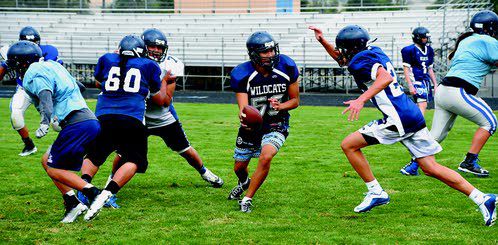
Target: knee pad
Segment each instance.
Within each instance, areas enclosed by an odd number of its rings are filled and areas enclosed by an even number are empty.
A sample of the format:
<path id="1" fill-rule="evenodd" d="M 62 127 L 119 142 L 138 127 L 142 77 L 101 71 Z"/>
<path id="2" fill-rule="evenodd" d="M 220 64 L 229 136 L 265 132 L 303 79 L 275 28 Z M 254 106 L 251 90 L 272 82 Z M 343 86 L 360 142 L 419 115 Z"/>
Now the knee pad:
<path id="1" fill-rule="evenodd" d="M 24 116 L 22 111 L 17 109 L 13 109 L 11 113 L 11 122 L 13 129 L 17 130 L 17 131 L 21 129 L 25 126 Z"/>

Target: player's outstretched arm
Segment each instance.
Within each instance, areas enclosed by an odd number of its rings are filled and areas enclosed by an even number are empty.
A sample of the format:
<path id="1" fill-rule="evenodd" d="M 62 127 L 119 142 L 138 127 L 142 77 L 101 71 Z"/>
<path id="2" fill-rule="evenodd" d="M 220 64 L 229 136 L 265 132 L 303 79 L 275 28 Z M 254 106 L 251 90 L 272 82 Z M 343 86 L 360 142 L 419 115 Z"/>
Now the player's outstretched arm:
<path id="1" fill-rule="evenodd" d="M 39 106 L 39 110 L 41 115 L 41 119 L 40 126 L 36 131 L 35 133 L 37 138 L 40 138 L 44 136 L 48 133 L 49 127 L 50 122 L 53 111 L 53 103 L 52 92 L 48 90 L 42 90 L 38 95 L 40 102 Z"/>
<path id="2" fill-rule="evenodd" d="M 163 82 L 164 80 L 166 83 L 166 95 L 164 103 L 165 106 L 169 106 L 171 103 L 175 89 L 176 89 L 176 76 L 171 74 L 171 70 L 168 70 L 166 74 L 163 78 Z"/>
<path id="3" fill-rule="evenodd" d="M 403 69 L 406 83 L 408 84 L 410 94 L 412 94 L 412 95 L 416 93 L 416 91 L 412 82 L 410 78 L 411 69 L 409 67 L 405 66 L 403 66 Z"/>
<path id="4" fill-rule="evenodd" d="M 432 67 L 429 67 L 429 75 L 433 83 L 434 88 L 434 92 L 436 92 L 438 86 L 436 76 Z"/>
<path id="5" fill-rule="evenodd" d="M 6 73 L 7 69 L 4 67 L 0 65 L 0 81 L 2 81 L 4 77 L 4 76 Z"/>
<path id="6" fill-rule="evenodd" d="M 327 41 L 323 35 L 323 34 L 322 30 L 317 27 L 313 26 L 309 26 L 309 29 L 314 31 L 315 37 L 320 44 L 322 44 L 322 45 L 331 57 L 335 60 L 342 66 L 345 63 L 341 60 L 340 59 L 340 52 L 337 50 L 336 50 L 334 45 L 328 41 Z"/>
<path id="7" fill-rule="evenodd" d="M 365 103 L 388 86 L 393 80 L 392 76 L 382 67 L 379 67 L 376 75 L 376 79 L 370 87 L 360 96 L 357 99 L 344 102 L 344 104 L 349 105 L 341 114 L 344 114 L 350 111 L 350 115 L 348 117 L 348 121 L 358 120 L 360 111 L 361 111 Z"/>
<path id="8" fill-rule="evenodd" d="M 248 95 L 247 93 L 239 92 L 237 94 L 236 92 L 236 97 L 239 109 L 239 111 L 238 116 L 241 123 L 241 126 L 247 128 L 247 125 L 246 125 L 242 123 L 244 117 L 245 119 L 246 115 L 246 114 L 243 113 L 243 109 L 247 104 L 248 106 Z"/>
<path id="9" fill-rule="evenodd" d="M 289 87 L 287 91 L 288 92 L 289 100 L 283 103 L 280 103 L 280 101 L 274 98 L 267 99 L 270 101 L 270 105 L 273 109 L 277 111 L 284 110 L 291 110 L 297 108 L 299 105 L 300 100 L 299 95 L 299 78 L 297 81 L 289 85 Z"/>
<path id="10" fill-rule="evenodd" d="M 154 95 L 151 98 L 154 103 L 161 106 L 165 105 L 166 101 L 166 97 L 167 97 L 166 93 L 167 87 L 167 83 L 165 79 L 164 78 L 161 82 L 161 86 L 159 91 Z"/>

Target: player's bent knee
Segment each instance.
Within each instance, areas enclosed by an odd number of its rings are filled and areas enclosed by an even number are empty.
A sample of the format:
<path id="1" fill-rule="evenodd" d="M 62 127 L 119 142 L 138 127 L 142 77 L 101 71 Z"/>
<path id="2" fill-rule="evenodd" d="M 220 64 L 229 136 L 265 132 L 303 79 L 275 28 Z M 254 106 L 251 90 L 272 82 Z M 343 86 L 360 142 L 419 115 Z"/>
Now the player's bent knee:
<path id="1" fill-rule="evenodd" d="M 22 129 L 25 125 L 24 116 L 21 110 L 13 110 L 11 114 L 11 121 L 13 129 L 18 130 Z"/>

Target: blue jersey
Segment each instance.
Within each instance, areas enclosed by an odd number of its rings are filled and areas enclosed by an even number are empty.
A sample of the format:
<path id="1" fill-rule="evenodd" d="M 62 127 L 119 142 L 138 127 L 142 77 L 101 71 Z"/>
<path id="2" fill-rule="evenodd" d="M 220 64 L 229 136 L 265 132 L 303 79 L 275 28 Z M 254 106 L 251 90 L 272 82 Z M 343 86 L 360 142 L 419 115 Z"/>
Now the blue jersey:
<path id="1" fill-rule="evenodd" d="M 94 75 L 97 81 L 101 82 L 101 86 L 102 92 L 99 94 L 96 109 L 96 116 L 108 114 L 118 114 L 133 117 L 143 122 L 144 120 L 146 98 L 148 97 L 149 93 L 155 94 L 160 90 L 161 84 L 160 74 L 161 74 L 160 68 L 156 62 L 146 58 L 129 58 L 126 65 L 126 73 L 121 75 L 124 76 L 123 83 L 120 82 L 120 73 L 119 62 L 121 58 L 118 54 L 112 53 L 108 53 L 99 58 L 98 62 L 95 69 Z"/>
<path id="2" fill-rule="evenodd" d="M 80 110 L 88 107 L 80 91 L 75 79 L 60 63 L 50 60 L 48 61 L 36 62 L 30 65 L 23 78 L 24 89 L 27 91 L 30 96 L 37 100 L 40 92 L 44 90 L 49 90 L 52 94 L 54 106 L 53 116 L 57 116 L 58 120 L 60 121 L 64 120 L 69 113 L 76 110 Z"/>
<path id="3" fill-rule="evenodd" d="M 231 88 L 237 93 L 248 93 L 249 105 L 253 106 L 259 110 L 263 118 L 263 131 L 275 128 L 279 130 L 287 130 L 289 126 L 289 120 L 290 114 L 286 111 L 276 111 L 271 108 L 268 99 L 274 98 L 282 102 L 289 101 L 288 90 L 289 85 L 297 81 L 299 74 L 298 67 L 292 59 L 286 55 L 280 54 L 280 58 L 278 63 L 273 69 L 269 76 L 265 77 L 256 71 L 253 65 L 250 61 L 241 64 L 234 68 L 231 73 Z"/>
<path id="4" fill-rule="evenodd" d="M 42 54 L 44 58 L 45 61 L 50 60 L 60 62 L 58 63 L 63 64 L 62 60 L 58 59 L 58 52 L 57 48 L 51 45 L 39 45 L 40 49 L 42 50 Z M 23 84 L 22 80 L 18 74 L 17 73 L 17 77 L 16 82 L 17 82 L 19 86 L 23 86 Z M 8 69 L 8 64 L 7 66 L 6 62 L 2 62 L 1 66 L 2 65 L 5 69 Z"/>
<path id="5" fill-rule="evenodd" d="M 466 81 L 479 89 L 483 79 L 490 71 L 498 61 L 498 40 L 495 39 L 487 35 L 473 34 L 460 42 L 457 50 L 455 53 L 451 63 L 450 69 L 446 76 L 449 77 L 457 77 Z"/>
<path id="6" fill-rule="evenodd" d="M 417 44 L 413 44 L 403 48 L 401 51 L 403 64 L 404 66 L 411 67 L 414 77 L 415 81 L 420 81 L 418 82 L 426 81 L 430 81 L 430 77 L 427 69 L 433 66 L 434 58 L 434 52 L 431 46 L 425 46 L 423 50 L 416 45 Z"/>
<path id="7" fill-rule="evenodd" d="M 393 78 L 391 84 L 372 98 L 373 104 L 385 115 L 383 120 L 391 124 L 395 125 L 398 131 L 401 136 L 407 133 L 416 132 L 425 127 L 425 120 L 420 110 L 412 100 L 404 93 L 402 88 L 397 81 L 397 77 L 390 59 L 386 55 L 380 48 L 371 45 L 368 49 L 356 54 L 350 62 L 348 69 L 353 76 L 359 88 L 366 91 L 371 84 L 375 81 L 378 68 L 382 67 L 388 71 Z"/>

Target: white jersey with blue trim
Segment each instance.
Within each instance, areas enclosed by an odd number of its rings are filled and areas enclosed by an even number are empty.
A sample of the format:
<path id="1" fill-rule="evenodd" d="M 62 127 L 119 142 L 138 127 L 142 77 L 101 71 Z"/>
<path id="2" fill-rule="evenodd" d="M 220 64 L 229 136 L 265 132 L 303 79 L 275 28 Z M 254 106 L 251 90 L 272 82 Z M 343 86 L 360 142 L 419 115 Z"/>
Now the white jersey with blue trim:
<path id="1" fill-rule="evenodd" d="M 416 132 L 425 127 L 426 127 L 424 118 L 420 110 L 416 105 L 404 92 L 402 88 L 398 83 L 395 71 L 391 61 L 380 48 L 371 45 L 369 48 L 355 55 L 349 64 L 348 70 L 353 76 L 359 88 L 366 92 L 376 79 L 378 69 L 382 67 L 388 71 L 394 79 L 389 86 L 374 96 L 371 100 L 374 104 L 384 115 L 384 119 L 388 124 L 395 125 L 400 135 L 401 136 L 407 133 Z"/>
<path id="2" fill-rule="evenodd" d="M 149 99 L 147 102 L 147 107 L 145 115 L 145 119 L 147 128 L 154 128 L 166 126 L 171 124 L 178 120 L 178 117 L 172 103 L 168 106 L 160 106 L 154 103 Z M 159 64 L 161 71 L 161 80 L 166 75 L 167 71 L 170 71 L 172 75 L 179 77 L 184 76 L 184 65 L 182 61 L 176 57 L 171 55 L 167 55 L 164 61 Z"/>

